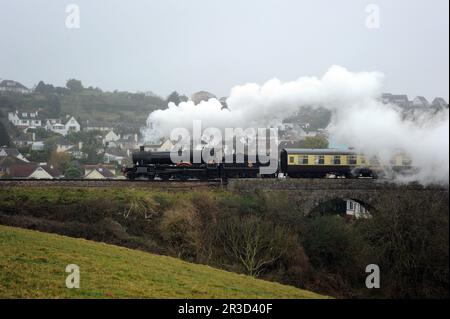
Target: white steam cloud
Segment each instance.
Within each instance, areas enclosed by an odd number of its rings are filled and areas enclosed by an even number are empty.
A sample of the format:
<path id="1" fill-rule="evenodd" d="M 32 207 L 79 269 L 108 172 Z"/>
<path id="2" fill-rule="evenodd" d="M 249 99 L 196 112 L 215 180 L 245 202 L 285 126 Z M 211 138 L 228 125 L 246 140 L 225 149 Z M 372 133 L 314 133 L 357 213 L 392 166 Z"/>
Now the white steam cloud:
<path id="1" fill-rule="evenodd" d="M 436 114 L 424 113 L 413 120 L 404 117 L 400 109 L 395 105 L 383 104 L 379 99 L 383 86 L 383 75 L 378 72 L 365 72 L 353 73 L 340 66 L 332 66 L 321 78 L 313 77 L 302 77 L 295 81 L 284 83 L 275 78 L 260 86 L 252 83 L 234 87 L 227 101 L 228 109 L 222 109 L 222 104 L 215 98 L 195 105 L 192 101 L 182 102 L 178 106 L 170 102 L 167 109 L 154 111 L 149 116 L 147 122 L 148 126 L 144 131 L 145 140 L 150 141 L 169 136 L 172 129 L 180 127 L 191 129 L 193 120 L 201 120 L 203 128 L 212 127 L 222 128 L 231 127 L 269 127 L 296 113 L 301 105 L 329 108 L 334 113 L 329 129 L 330 134 L 337 142 L 351 146 L 369 156 L 378 156 L 384 163 L 400 151 L 409 155 L 419 171 L 412 176 L 408 176 L 404 181 L 418 181 L 425 184 L 434 183 L 449 184 L 449 110 L 445 109 Z"/>

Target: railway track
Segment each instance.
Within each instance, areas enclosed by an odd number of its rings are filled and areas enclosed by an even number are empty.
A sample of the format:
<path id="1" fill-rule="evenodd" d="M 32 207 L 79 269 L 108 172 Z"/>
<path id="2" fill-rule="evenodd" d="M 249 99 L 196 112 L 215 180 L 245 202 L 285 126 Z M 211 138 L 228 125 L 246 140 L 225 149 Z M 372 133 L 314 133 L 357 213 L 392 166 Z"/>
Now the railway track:
<path id="1" fill-rule="evenodd" d="M 222 188 L 233 191 L 278 190 L 315 190 L 319 189 L 323 190 L 362 189 L 374 190 L 399 189 L 444 189 L 448 190 L 448 185 L 430 185 L 424 186 L 417 183 L 399 184 L 389 180 L 365 179 L 314 179 L 308 178 L 274 179 L 257 179 L 229 179 L 228 181 L 216 180 L 202 181 L 204 180 L 189 180 L 185 181 L 173 180 L 166 181 L 158 180 L 86 180 L 76 179 L 72 180 L 68 179 L 38 179 L 34 180 L 26 179 L 0 179 L 0 189 L 12 187 L 45 187 L 100 188 L 116 187 L 117 188 L 142 188 L 164 190 L 192 190 L 218 188 Z"/>
<path id="2" fill-rule="evenodd" d="M 0 179 L 0 188 L 17 187 L 92 187 L 96 188 L 107 187 L 132 187 L 166 189 L 188 189 L 211 188 L 215 187 L 218 188 L 227 184 L 220 180 L 200 181 L 202 180 L 175 181 L 165 181 L 155 180 L 151 181 L 145 180 L 96 180 L 64 179 L 38 179 L 34 180 L 28 179 Z"/>

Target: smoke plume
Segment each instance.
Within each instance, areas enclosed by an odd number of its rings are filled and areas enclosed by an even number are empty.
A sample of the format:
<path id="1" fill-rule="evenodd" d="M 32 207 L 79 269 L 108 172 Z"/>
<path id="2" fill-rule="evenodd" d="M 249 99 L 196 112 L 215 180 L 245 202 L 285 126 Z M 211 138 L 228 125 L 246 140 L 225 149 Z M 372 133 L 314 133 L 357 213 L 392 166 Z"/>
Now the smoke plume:
<path id="1" fill-rule="evenodd" d="M 227 100 L 228 109 L 223 109 L 221 103 L 215 98 L 195 105 L 192 101 L 182 102 L 178 106 L 170 102 L 167 109 L 154 111 L 149 116 L 147 121 L 148 127 L 143 131 L 146 141 L 154 141 L 160 138 L 169 136 L 172 129 L 179 127 L 190 129 L 194 120 L 201 120 L 203 128 L 212 127 L 222 128 L 231 127 L 266 127 L 275 125 L 298 111 L 300 106 L 325 107 L 333 112 L 332 121 L 328 129 L 331 137 L 339 143 L 347 145 L 369 156 L 378 156 L 383 163 L 389 163 L 389 159 L 400 152 L 406 153 L 412 160 L 412 165 L 418 168 L 413 175 L 401 178 L 405 181 L 418 181 L 424 184 L 435 183 L 449 184 L 449 113 L 448 108 L 437 113 L 424 112 L 413 119 L 404 117 L 400 108 L 396 105 L 384 104 L 379 100 L 383 87 L 383 74 L 378 72 L 350 72 L 341 66 L 332 66 L 321 78 L 313 77 L 302 77 L 295 81 L 283 82 L 274 78 L 261 85 L 252 83 L 234 87 Z"/>

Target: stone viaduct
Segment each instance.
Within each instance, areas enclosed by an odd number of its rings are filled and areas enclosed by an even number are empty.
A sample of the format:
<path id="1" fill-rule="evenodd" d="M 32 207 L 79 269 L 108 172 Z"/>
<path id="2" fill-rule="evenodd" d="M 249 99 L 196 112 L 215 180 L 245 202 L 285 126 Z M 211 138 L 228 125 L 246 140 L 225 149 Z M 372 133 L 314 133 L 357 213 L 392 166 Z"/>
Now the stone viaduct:
<path id="1" fill-rule="evenodd" d="M 365 179 L 242 179 L 240 180 L 229 180 L 227 187 L 228 190 L 238 192 L 253 192 L 257 191 L 270 192 L 288 192 L 297 207 L 306 214 L 310 213 L 313 209 L 321 204 L 334 199 L 351 199 L 360 203 L 373 213 L 382 208 L 389 208 L 406 207 L 413 202 L 415 206 L 419 206 L 426 211 L 432 205 L 438 205 L 448 210 L 449 192 L 448 186 L 422 186 L 418 184 L 398 184 L 381 180 Z"/>

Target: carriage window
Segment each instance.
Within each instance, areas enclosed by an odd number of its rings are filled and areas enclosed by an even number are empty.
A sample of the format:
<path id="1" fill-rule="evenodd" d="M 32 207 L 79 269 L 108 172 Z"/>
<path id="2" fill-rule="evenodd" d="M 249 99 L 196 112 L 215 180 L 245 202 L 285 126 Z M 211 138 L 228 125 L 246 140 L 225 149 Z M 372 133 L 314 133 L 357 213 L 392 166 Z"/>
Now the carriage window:
<path id="1" fill-rule="evenodd" d="M 315 164 L 318 165 L 323 165 L 325 161 L 324 160 L 324 155 L 316 155 L 315 158 Z"/>
<path id="2" fill-rule="evenodd" d="M 366 160 L 364 156 L 361 156 L 360 159 L 361 164 L 364 165 L 366 164 Z"/>
<path id="3" fill-rule="evenodd" d="M 295 160 L 294 156 L 290 156 L 289 159 L 289 163 L 292 164 L 293 164 Z"/>
<path id="4" fill-rule="evenodd" d="M 349 155 L 348 158 L 348 164 L 351 165 L 356 165 L 357 161 L 357 159 L 356 155 Z"/>
<path id="5" fill-rule="evenodd" d="M 333 164 L 338 165 L 342 164 L 341 163 L 341 156 L 339 155 L 335 155 L 333 158 Z"/>
<path id="6" fill-rule="evenodd" d="M 308 155 L 302 155 L 300 158 L 300 163 L 304 165 L 308 165 L 309 161 L 308 163 Z"/>

